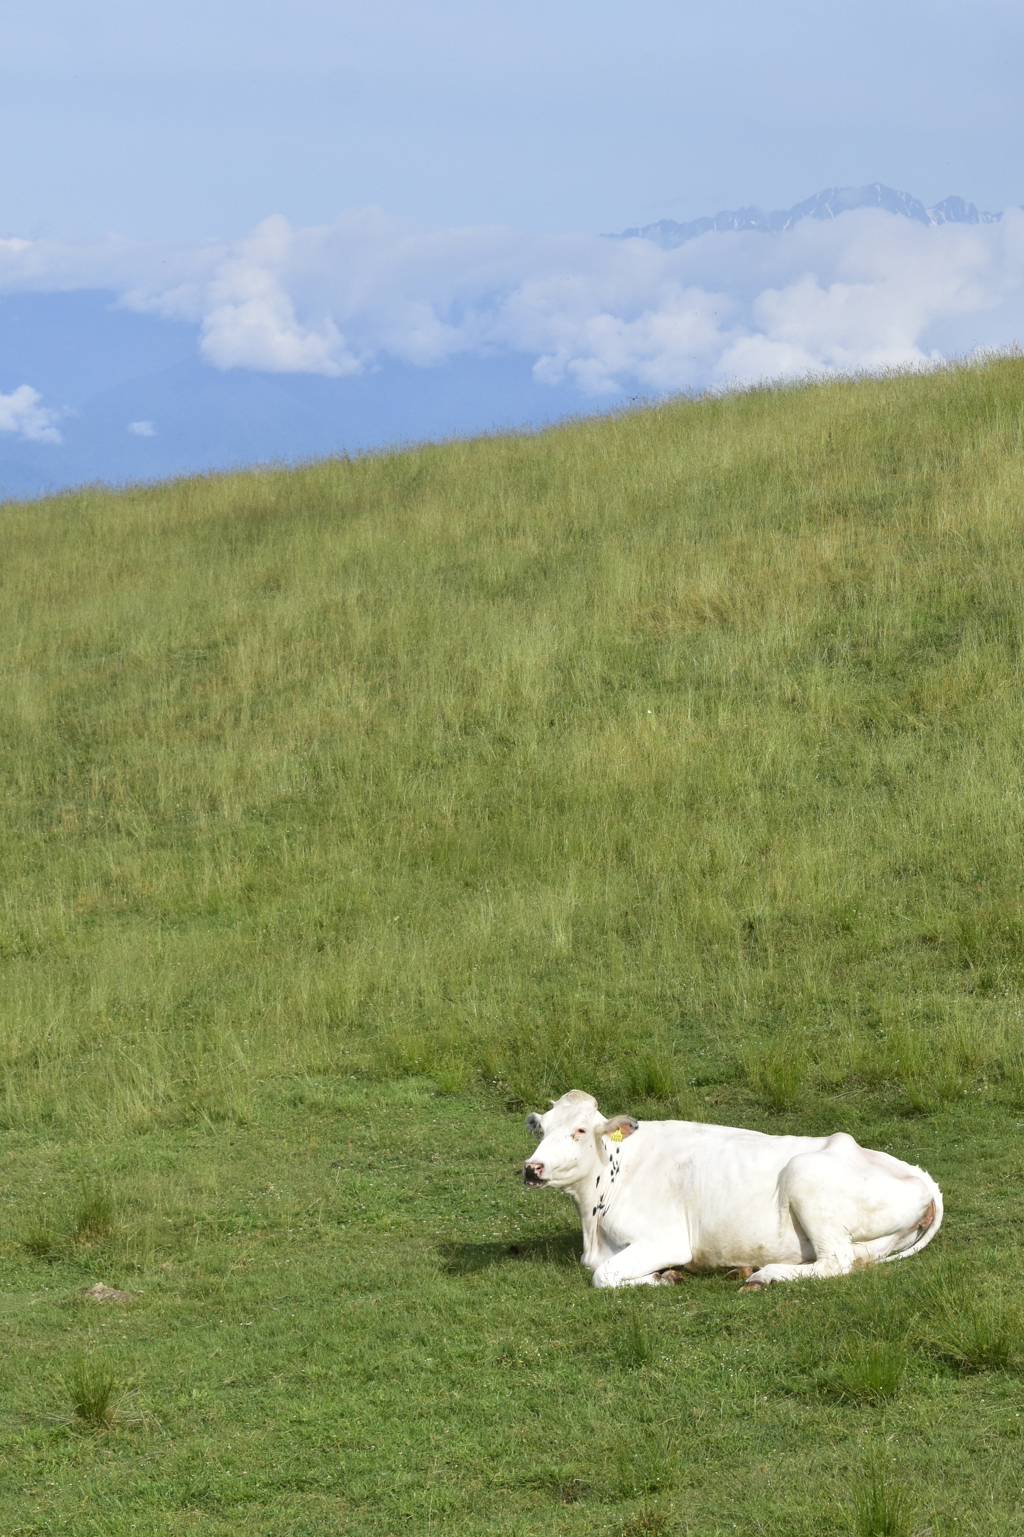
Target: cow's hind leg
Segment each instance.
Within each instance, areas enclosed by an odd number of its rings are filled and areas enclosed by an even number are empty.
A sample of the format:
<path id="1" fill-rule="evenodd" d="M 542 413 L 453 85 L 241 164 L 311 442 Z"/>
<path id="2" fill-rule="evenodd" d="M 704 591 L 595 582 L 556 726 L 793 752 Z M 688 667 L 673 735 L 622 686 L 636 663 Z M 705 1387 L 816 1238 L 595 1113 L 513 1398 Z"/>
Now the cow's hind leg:
<path id="1" fill-rule="evenodd" d="M 633 1285 L 650 1285 L 665 1284 L 657 1273 L 670 1269 L 680 1269 L 688 1263 L 693 1255 L 686 1241 L 670 1244 L 660 1240 L 631 1244 L 601 1263 L 594 1272 L 593 1285 L 599 1288 L 610 1288 Z"/>
<path id="2" fill-rule="evenodd" d="M 809 1224 L 804 1221 L 803 1226 L 814 1248 L 814 1259 L 803 1263 L 775 1263 L 764 1266 L 750 1275 L 742 1290 L 756 1290 L 776 1282 L 804 1279 L 825 1278 L 848 1274 L 854 1267 L 856 1252 L 848 1232 L 834 1222 Z"/>
<path id="3" fill-rule="evenodd" d="M 877 1260 L 887 1257 L 901 1241 L 938 1222 L 935 1187 L 921 1172 L 860 1148 L 847 1134 L 837 1133 L 818 1152 L 796 1155 L 783 1170 L 779 1181 L 780 1213 L 798 1239 L 803 1263 L 768 1263 L 749 1278 L 748 1286 L 759 1287 L 778 1281 L 836 1276 L 848 1273 L 858 1259 Z"/>
<path id="4" fill-rule="evenodd" d="M 780 1179 L 780 1197 L 800 1240 L 801 1248 L 810 1251 L 801 1263 L 770 1263 L 751 1274 L 743 1289 L 756 1290 L 775 1282 L 833 1277 L 849 1273 L 854 1267 L 857 1254 L 851 1234 L 858 1217 L 859 1192 L 850 1188 L 848 1172 L 827 1149 L 819 1153 L 799 1155 L 791 1161 Z"/>
<path id="5" fill-rule="evenodd" d="M 841 1252 L 826 1255 L 804 1264 L 770 1264 L 754 1272 L 740 1289 L 744 1291 L 760 1289 L 775 1282 L 812 1278 L 825 1278 L 847 1274 L 853 1268 L 854 1258 L 853 1246 L 849 1244 L 849 1258 Z"/>

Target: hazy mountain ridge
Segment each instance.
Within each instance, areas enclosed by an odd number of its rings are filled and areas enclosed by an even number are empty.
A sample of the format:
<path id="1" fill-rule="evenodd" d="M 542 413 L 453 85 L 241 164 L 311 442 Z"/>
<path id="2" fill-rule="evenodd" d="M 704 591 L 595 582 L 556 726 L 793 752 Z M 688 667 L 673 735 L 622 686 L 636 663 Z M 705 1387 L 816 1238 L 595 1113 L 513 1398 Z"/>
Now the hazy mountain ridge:
<path id="1" fill-rule="evenodd" d="M 646 238 L 668 249 L 709 232 L 753 231 L 767 233 L 785 232 L 805 218 L 834 219 L 844 213 L 863 208 L 879 208 L 929 226 L 951 223 L 975 224 L 999 222 L 1003 214 L 984 211 L 959 196 L 949 196 L 930 209 L 911 194 L 876 183 L 857 188 L 827 188 L 786 210 L 767 212 L 755 207 L 723 211 L 712 217 L 702 217 L 685 224 L 666 219 L 641 227 L 630 228 L 607 237 L 617 239 Z"/>
<path id="2" fill-rule="evenodd" d="M 518 354 L 484 357 L 463 353 L 427 374 L 424 369 L 392 359 L 361 375 L 340 377 L 210 368 L 198 354 L 198 326 L 137 313 L 120 306 L 113 291 L 83 290 L 70 293 L 12 294 L 0 298 L 0 395 L 27 380 L 57 407 L 60 442 L 31 440 L 0 432 L 0 499 L 38 495 L 89 482 L 129 483 L 267 462 L 290 462 L 410 442 L 543 426 L 580 409 L 580 395 L 569 383 L 541 388 L 533 381 L 531 358 Z M 152 434 L 135 435 L 128 425 L 134 421 L 151 424 Z"/>

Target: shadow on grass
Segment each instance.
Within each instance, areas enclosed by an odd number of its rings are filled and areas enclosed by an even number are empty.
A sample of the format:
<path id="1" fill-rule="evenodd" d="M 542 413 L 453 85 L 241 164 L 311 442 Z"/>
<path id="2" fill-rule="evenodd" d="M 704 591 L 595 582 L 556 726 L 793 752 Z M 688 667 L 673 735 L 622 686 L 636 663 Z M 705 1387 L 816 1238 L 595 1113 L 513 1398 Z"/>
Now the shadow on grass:
<path id="1" fill-rule="evenodd" d="M 441 1245 L 440 1250 L 442 1269 L 449 1275 L 465 1275 L 500 1265 L 525 1262 L 559 1264 L 576 1263 L 579 1255 L 579 1236 L 572 1232 L 563 1232 L 527 1239 Z"/>

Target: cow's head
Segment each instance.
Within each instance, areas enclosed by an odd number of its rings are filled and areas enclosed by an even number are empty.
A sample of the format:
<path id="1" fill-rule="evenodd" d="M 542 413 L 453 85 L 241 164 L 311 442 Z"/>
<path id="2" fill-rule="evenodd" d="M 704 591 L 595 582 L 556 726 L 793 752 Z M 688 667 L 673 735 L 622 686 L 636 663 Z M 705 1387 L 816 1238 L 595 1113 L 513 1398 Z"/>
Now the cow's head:
<path id="1" fill-rule="evenodd" d="M 619 1141 L 637 1129 L 638 1123 L 630 1117 L 620 1115 L 607 1120 L 599 1110 L 594 1097 L 581 1091 L 571 1090 L 554 1103 L 551 1109 L 543 1115 L 532 1113 L 527 1117 L 526 1126 L 538 1139 L 538 1148 L 523 1166 L 523 1182 L 529 1186 L 568 1189 L 599 1173 L 609 1157 L 608 1139 Z"/>

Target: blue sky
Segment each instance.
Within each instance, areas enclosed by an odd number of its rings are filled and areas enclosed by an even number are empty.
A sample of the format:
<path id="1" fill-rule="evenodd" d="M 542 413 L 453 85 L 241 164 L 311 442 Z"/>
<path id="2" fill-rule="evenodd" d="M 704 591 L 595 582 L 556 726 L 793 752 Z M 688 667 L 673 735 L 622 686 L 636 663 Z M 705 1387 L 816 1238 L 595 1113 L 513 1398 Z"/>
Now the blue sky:
<path id="1" fill-rule="evenodd" d="M 170 0 L 156 8 L 122 0 L 2 0 L 0 13 L 0 393 L 0 491 L 299 454 L 545 419 L 634 397 L 833 369 L 911 365 L 1024 336 L 1024 161 L 1024 8 L 1020 4 L 822 0 L 783 3 L 572 0 L 375 0 Z M 954 192 L 1007 216 L 998 226 L 928 229 L 871 209 L 778 235 L 709 234 L 677 251 L 599 239 L 602 232 L 741 206 L 786 207 L 823 188 L 876 181 L 909 191 L 929 205 Z M 208 400 L 201 431 L 185 395 Z"/>
<path id="2" fill-rule="evenodd" d="M 0 190 L 0 229 L 7 234 L 120 234 L 173 240 L 236 236 L 274 212 L 299 225 L 329 222 L 345 209 L 378 203 L 392 218 L 442 225 L 502 223 L 537 232 L 614 229 L 666 216 L 684 218 L 746 203 L 785 207 L 822 186 L 884 181 L 933 203 L 952 191 L 994 208 L 1024 201 L 1024 164 L 1019 153 L 1024 122 L 1024 7 L 1010 3 L 897 0 L 756 0 L 629 0 L 359 0 L 171 0 L 149 7 L 132 0 L 6 0 L 0 9 L 0 122 L 6 147 Z"/>

